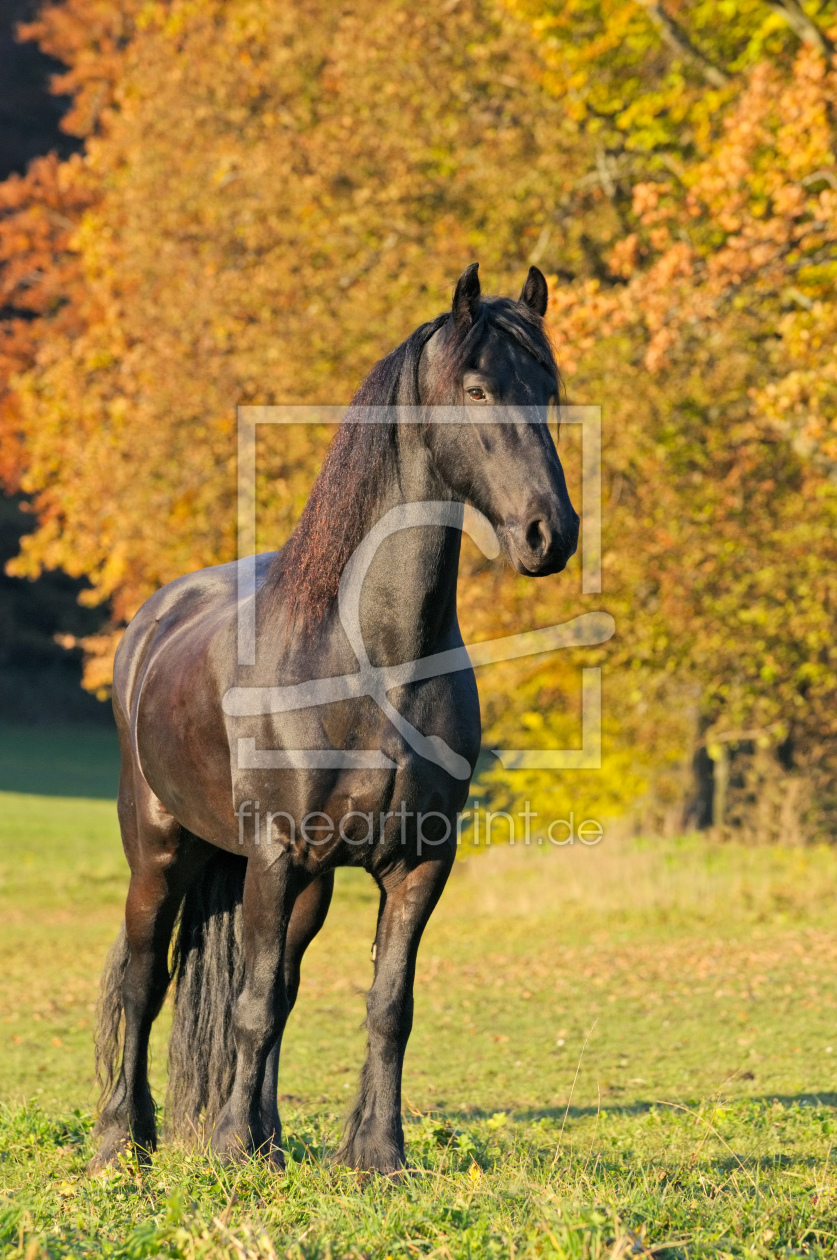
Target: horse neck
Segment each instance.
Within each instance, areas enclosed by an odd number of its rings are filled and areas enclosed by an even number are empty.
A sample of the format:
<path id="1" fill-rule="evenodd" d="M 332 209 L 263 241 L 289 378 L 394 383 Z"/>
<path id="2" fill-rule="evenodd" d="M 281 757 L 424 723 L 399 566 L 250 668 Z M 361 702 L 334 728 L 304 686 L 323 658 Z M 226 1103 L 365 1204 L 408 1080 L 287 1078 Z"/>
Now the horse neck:
<path id="1" fill-rule="evenodd" d="M 396 664 L 430 654 L 460 641 L 455 606 L 461 535 L 457 529 L 425 525 L 396 532 L 381 543 L 364 582 L 360 602 L 361 625 L 366 650 L 373 665 Z M 370 528 L 390 510 L 407 503 L 450 501 L 450 493 L 434 467 L 417 425 L 401 425 L 398 431 L 399 475 L 370 510 Z"/>

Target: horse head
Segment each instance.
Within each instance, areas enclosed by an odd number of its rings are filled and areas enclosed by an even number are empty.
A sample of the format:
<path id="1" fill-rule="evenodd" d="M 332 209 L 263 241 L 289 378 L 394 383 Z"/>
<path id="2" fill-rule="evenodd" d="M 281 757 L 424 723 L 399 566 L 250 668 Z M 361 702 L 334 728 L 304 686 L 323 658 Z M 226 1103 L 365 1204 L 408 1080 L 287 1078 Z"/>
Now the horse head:
<path id="1" fill-rule="evenodd" d="M 512 565 L 519 573 L 541 577 L 562 571 L 578 545 L 579 518 L 571 504 L 561 463 L 547 423 L 550 404 L 559 401 L 560 376 L 543 324 L 548 296 L 546 280 L 536 267 L 531 267 L 519 299 L 482 298 L 477 263 L 466 268 L 456 285 L 451 312 L 425 344 L 418 367 L 419 397 L 442 422 L 426 424 L 425 438 L 437 470 L 455 498 L 471 503 L 490 520 Z"/>

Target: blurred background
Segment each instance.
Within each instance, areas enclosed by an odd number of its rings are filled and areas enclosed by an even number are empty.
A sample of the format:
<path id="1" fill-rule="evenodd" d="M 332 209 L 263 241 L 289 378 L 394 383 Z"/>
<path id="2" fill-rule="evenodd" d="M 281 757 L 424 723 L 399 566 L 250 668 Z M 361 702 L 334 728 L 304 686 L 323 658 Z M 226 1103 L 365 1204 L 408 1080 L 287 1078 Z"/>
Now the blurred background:
<path id="1" fill-rule="evenodd" d="M 720 838 L 800 844 L 833 839 L 837 811 L 834 614 L 837 462 L 834 280 L 837 234 L 832 3 L 573 0 L 450 0 L 416 10 L 398 0 L 344 5 L 67 0 L 54 6 L 4 0 L 0 18 L 0 473 L 0 787 L 113 792 L 113 731 L 107 702 L 113 653 L 125 624 L 153 590 L 178 574 L 234 556 L 235 406 L 239 403 L 346 402 L 371 364 L 448 303 L 456 276 L 477 258 L 486 290 L 517 292 L 531 262 L 550 278 L 549 324 L 570 401 L 604 408 L 604 581 L 602 598 L 581 596 L 577 561 L 559 582 L 530 584 L 466 551 L 461 588 L 462 622 L 470 640 L 546 624 L 601 606 L 616 616 L 617 634 L 606 647 L 498 666 L 481 680 L 487 745 L 579 746 L 581 667 L 604 669 L 603 771 L 505 775 L 486 754 L 477 790 L 500 808 L 527 800 L 553 816 L 569 809 L 660 836 L 698 829 Z M 288 536 L 314 478 L 329 434 L 315 429 L 260 435 L 259 545 L 272 548 Z M 563 431 L 560 444 L 576 499 L 579 494 L 578 435 Z"/>
<path id="2" fill-rule="evenodd" d="M 13 491 L 0 497 L 0 790 L 113 796 L 118 768 L 110 707 L 82 689 L 82 650 L 63 647 L 56 637 L 94 634 L 108 618 L 106 608 L 82 609 L 78 603 L 79 592 L 89 584 L 58 569 L 45 573 L 36 581 L 8 576 L 4 566 L 19 552 L 21 536 L 34 530 L 38 519 L 27 510 L 29 498 Z M 33 18 L 38 5 L 25 0 L 5 0 L 0 7 L 0 179 L 24 175 L 31 160 L 53 152 L 64 160 L 82 147 L 78 139 L 61 130 L 60 123 L 71 102 L 67 96 L 49 90 L 53 76 L 64 68 L 61 63 L 41 50 L 35 42 L 17 38 L 18 25 Z M 5 321 L 20 315 L 13 306 L 3 306 L 0 316 Z"/>

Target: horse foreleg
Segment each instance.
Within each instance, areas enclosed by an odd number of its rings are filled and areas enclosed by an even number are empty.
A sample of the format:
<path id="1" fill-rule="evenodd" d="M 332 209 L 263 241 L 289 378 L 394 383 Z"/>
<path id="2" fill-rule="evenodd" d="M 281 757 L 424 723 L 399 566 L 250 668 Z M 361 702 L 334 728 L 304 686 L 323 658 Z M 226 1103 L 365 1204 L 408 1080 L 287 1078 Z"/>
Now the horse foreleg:
<path id="1" fill-rule="evenodd" d="M 404 1142 L 401 1115 L 401 1081 L 404 1056 L 412 1025 L 415 963 L 422 932 L 443 889 L 452 864 L 452 851 L 412 869 L 397 885 L 384 880 L 375 954 L 375 978 L 367 998 L 368 1052 L 361 1076 L 359 1092 L 336 1160 L 354 1167 L 391 1173 L 404 1165 Z"/>
<path id="2" fill-rule="evenodd" d="M 277 1060 L 289 1007 L 285 975 L 286 938 L 296 895 L 302 890 L 287 853 L 250 855 L 244 884 L 243 917 L 245 980 L 233 1014 L 233 1030 L 236 1047 L 236 1072 L 230 1097 L 216 1120 L 211 1141 L 212 1149 L 225 1158 L 238 1159 L 261 1150 L 279 1164 L 284 1164 L 280 1148 L 281 1130 L 275 1099 L 275 1084 L 265 1085 L 268 1058 L 274 1046 Z M 273 1101 L 266 1118 L 263 1113 L 263 1098 L 273 1090 Z"/>
<path id="3" fill-rule="evenodd" d="M 291 915 L 286 938 L 284 968 L 288 1013 L 292 1011 L 299 991 L 301 964 L 304 953 L 324 924 L 331 902 L 334 883 L 334 872 L 329 872 L 315 880 L 297 897 Z M 261 1099 L 261 1122 L 266 1139 L 278 1147 L 280 1132 L 280 1124 L 277 1101 L 280 1043 L 277 1039 L 269 1052 L 265 1067 Z"/>

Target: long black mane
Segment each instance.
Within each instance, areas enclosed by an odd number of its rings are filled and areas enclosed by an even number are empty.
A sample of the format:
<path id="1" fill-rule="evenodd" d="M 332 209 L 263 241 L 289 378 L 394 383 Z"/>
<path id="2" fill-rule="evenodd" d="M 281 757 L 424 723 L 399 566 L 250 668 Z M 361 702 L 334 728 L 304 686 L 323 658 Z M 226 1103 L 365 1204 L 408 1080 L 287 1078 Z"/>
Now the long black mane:
<path id="1" fill-rule="evenodd" d="M 267 597 L 281 585 L 284 614 L 311 622 L 322 616 L 337 595 L 341 573 L 369 527 L 370 508 L 399 473 L 395 421 L 363 423 L 363 411 L 369 408 L 451 404 L 455 399 L 455 384 L 492 327 L 516 341 L 556 378 L 556 395 L 561 381 L 554 355 L 540 316 L 524 303 L 504 298 L 483 299 L 472 320 L 456 320 L 450 310 L 417 328 L 403 343 L 376 364 L 360 386 L 328 450 L 320 472 L 298 524 L 270 568 L 262 592 Z M 432 336 L 442 328 L 448 331 L 442 342 L 439 367 L 432 398 L 419 398 L 419 365 L 423 349 Z"/>

